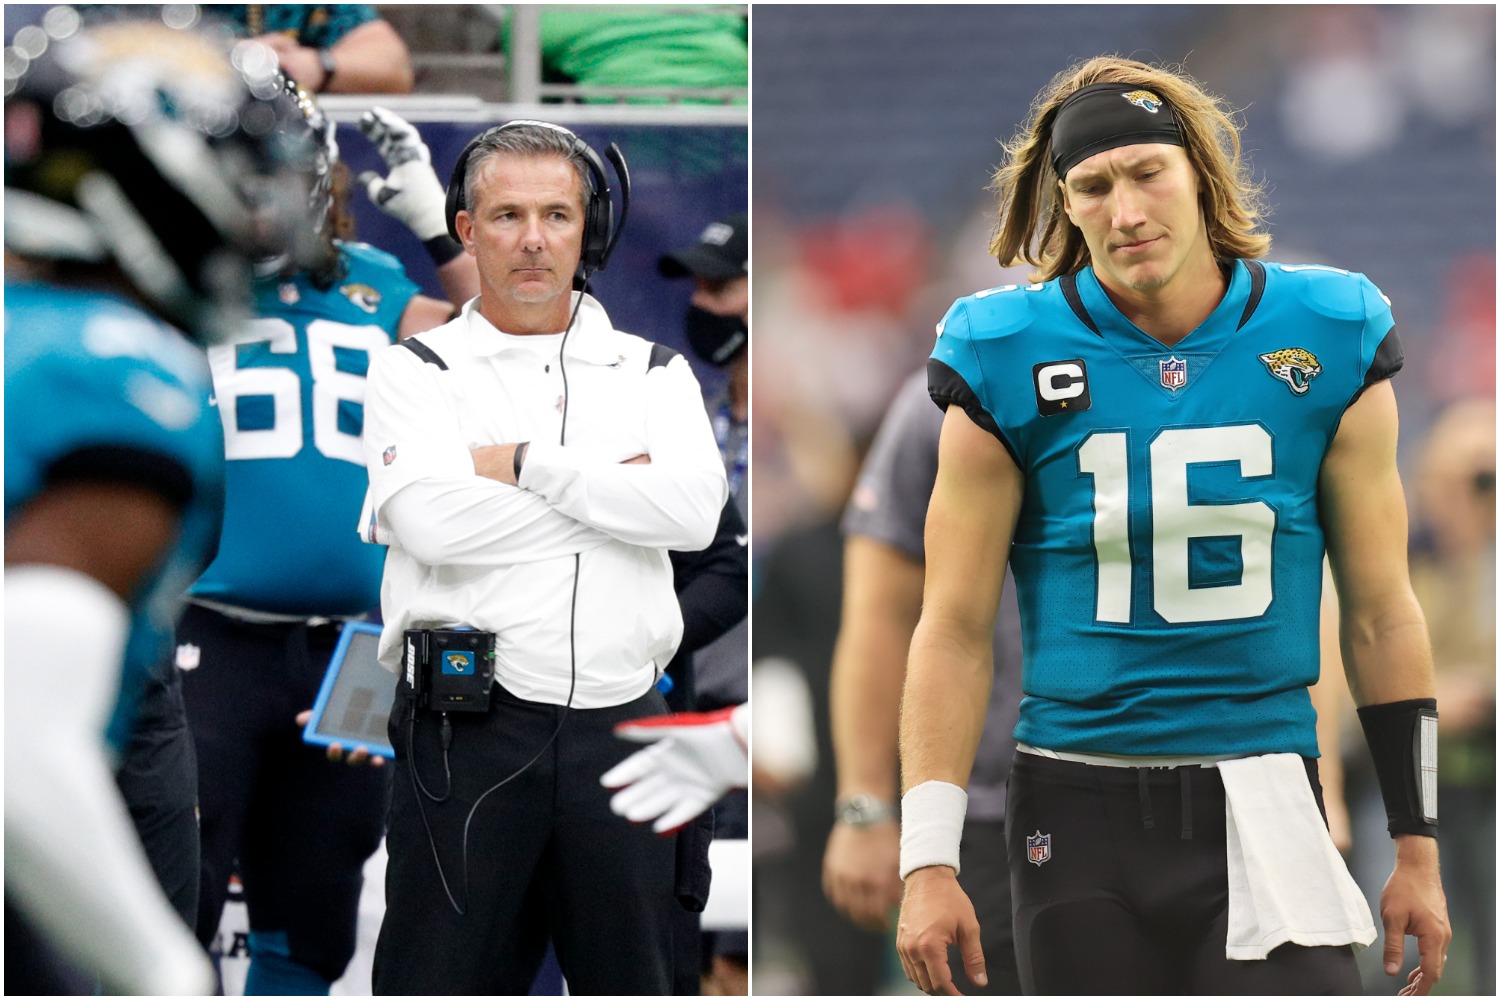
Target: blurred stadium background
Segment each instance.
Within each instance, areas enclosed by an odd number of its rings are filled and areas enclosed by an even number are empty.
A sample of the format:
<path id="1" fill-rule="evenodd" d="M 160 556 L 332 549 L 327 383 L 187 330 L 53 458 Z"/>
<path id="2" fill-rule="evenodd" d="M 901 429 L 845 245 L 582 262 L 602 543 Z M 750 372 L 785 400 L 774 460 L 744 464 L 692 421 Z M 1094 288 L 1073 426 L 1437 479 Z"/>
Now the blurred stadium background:
<path id="1" fill-rule="evenodd" d="M 564 8 L 530 4 L 375 4 L 373 9 L 394 28 L 410 50 L 415 86 L 411 94 L 319 95 L 319 103 L 336 125 L 341 157 L 355 177 L 365 170 L 387 171 L 376 151 L 354 124 L 373 104 L 389 108 L 419 128 L 443 184 L 463 146 L 485 127 L 518 118 L 544 119 L 570 127 L 599 152 L 617 142 L 628 160 L 634 190 L 627 225 L 607 269 L 591 280 L 590 291 L 605 305 L 616 327 L 678 349 L 693 365 L 707 400 L 721 394 L 726 373 L 696 359 L 682 331 L 693 282 L 664 279 L 656 269 L 659 255 L 693 245 L 707 223 L 747 209 L 748 165 L 747 4 L 571 5 Z M 426 295 L 446 299 L 429 257 L 410 230 L 374 207 L 361 190 L 350 195 L 358 239 L 396 255 Z M 703 918 L 706 930 L 744 929 L 748 921 L 748 847 L 742 839 L 714 844 L 715 893 Z M 361 904 L 360 948 L 344 978 L 334 985 L 334 994 L 369 995 L 372 948 L 383 912 L 384 848 L 366 865 L 366 892 Z M 247 922 L 238 885 L 233 886 L 220 935 L 226 993 L 243 991 Z M 6 4 L 5 44 L 30 44 L 21 32 L 38 25 L 51 4 Z"/>
<path id="2" fill-rule="evenodd" d="M 833 776 L 827 717 L 828 667 L 837 621 L 840 562 L 836 524 L 860 457 L 898 383 L 926 359 L 936 322 L 955 297 L 1020 279 L 1022 271 L 1002 272 L 985 251 L 994 211 L 984 190 L 1001 151 L 1046 81 L 1074 61 L 1105 52 L 1178 64 L 1243 112 L 1245 151 L 1256 176 L 1268 180 L 1274 261 L 1324 263 L 1367 273 L 1391 299 L 1408 359 L 1395 384 L 1403 415 L 1401 461 L 1411 503 L 1413 575 L 1433 625 L 1444 724 L 1443 863 L 1455 936 L 1440 993 L 1494 994 L 1494 806 L 1495 7 L 1487 5 L 1352 6 L 892 6 L 755 6 L 753 10 L 754 202 L 753 557 L 756 730 L 754 981 L 759 994 L 910 991 L 888 943 L 853 930 L 823 900 L 818 872 L 832 818 Z M 1375 903 L 1392 852 L 1357 725 L 1345 727 L 1349 806 L 1354 819 L 1353 871 Z M 795 594 L 765 592 L 766 565 L 799 556 L 804 572 Z M 1392 992 L 1376 953 L 1365 972 L 1372 992 Z"/>

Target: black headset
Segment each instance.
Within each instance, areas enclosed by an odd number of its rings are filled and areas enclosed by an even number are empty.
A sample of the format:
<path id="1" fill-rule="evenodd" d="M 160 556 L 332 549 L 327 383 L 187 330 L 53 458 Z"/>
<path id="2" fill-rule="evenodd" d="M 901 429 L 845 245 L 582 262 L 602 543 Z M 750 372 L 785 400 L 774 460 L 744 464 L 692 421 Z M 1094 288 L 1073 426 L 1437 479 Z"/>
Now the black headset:
<path id="1" fill-rule="evenodd" d="M 582 156 L 588 168 L 589 182 L 585 210 L 583 242 L 577 276 L 584 281 L 595 271 L 603 270 L 623 230 L 630 202 L 630 178 L 623 155 L 616 144 L 611 143 L 605 152 L 620 181 L 621 203 L 619 219 L 615 221 L 613 198 L 603 163 L 596 152 L 573 132 L 559 125 L 535 120 L 515 120 L 489 129 L 474 138 L 459 155 L 447 188 L 446 217 L 449 235 L 461 243 L 456 226 L 456 214 L 464 208 L 467 163 L 475 147 L 486 138 L 507 129 L 529 126 L 553 130 L 567 137 L 571 144 L 570 156 Z"/>

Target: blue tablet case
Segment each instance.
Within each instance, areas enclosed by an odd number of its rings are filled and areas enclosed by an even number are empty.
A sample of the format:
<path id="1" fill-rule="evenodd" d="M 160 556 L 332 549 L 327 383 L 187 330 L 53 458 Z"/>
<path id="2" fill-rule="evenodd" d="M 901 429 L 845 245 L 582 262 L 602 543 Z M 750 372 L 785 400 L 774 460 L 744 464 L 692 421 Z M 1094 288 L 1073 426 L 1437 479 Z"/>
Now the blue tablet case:
<path id="1" fill-rule="evenodd" d="M 322 745 L 341 744 L 348 752 L 362 745 L 373 755 L 394 759 L 394 751 L 388 741 L 387 725 L 397 682 L 396 676 L 379 665 L 376 654 L 382 626 L 366 622 L 346 622 L 330 662 L 310 719 L 303 732 L 304 742 Z"/>

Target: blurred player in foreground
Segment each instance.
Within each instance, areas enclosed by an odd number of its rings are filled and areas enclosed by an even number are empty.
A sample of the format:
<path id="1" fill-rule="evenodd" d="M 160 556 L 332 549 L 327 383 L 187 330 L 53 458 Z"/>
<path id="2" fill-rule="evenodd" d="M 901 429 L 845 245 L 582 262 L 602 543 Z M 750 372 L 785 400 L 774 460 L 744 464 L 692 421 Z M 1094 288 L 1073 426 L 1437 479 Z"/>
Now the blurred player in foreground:
<path id="1" fill-rule="evenodd" d="M 297 713 L 313 704 L 345 621 L 362 618 L 378 604 L 384 549 L 364 544 L 353 530 L 366 484 L 361 438 L 365 375 L 372 354 L 397 339 L 447 322 L 456 306 L 420 295 L 396 258 L 367 245 L 335 238 L 350 227 L 333 127 L 307 92 L 289 82 L 283 99 L 295 131 L 318 150 L 315 184 L 302 218 L 317 255 L 308 266 L 284 259 L 264 262 L 256 290 L 257 317 L 234 342 L 208 351 L 227 456 L 224 528 L 217 557 L 194 586 L 177 635 L 186 698 L 199 761 L 203 863 L 197 934 L 207 946 L 218 931 L 231 873 L 238 870 L 244 886 L 250 926 L 247 994 L 327 994 L 353 955 L 364 864 L 380 843 L 388 797 L 384 771 L 346 766 L 303 741 Z M 360 123 L 392 168 L 391 177 L 366 179 L 377 203 L 418 231 L 457 303 L 477 292 L 477 271 L 444 230 L 443 193 L 417 130 L 381 108 Z M 269 412 L 254 405 L 269 395 L 277 402 Z"/>
<path id="2" fill-rule="evenodd" d="M 1397 862 L 1381 900 L 1386 972 L 1396 974 L 1406 933 L 1416 936 L 1422 960 L 1402 992 L 1426 994 L 1440 978 L 1450 931 L 1438 871 L 1436 832 L 1436 716 L 1428 632 L 1408 579 L 1406 510 L 1396 464 L 1397 408 L 1389 380 L 1403 361 L 1388 302 L 1367 278 L 1331 267 L 1266 263 L 1258 194 L 1240 161 L 1237 128 L 1220 104 L 1182 74 L 1106 56 L 1062 72 L 1041 95 L 995 178 L 1000 220 L 991 248 L 1002 266 L 1026 259 L 1037 284 L 994 288 L 957 301 L 939 325 L 928 386 L 946 415 L 926 533 L 928 565 L 921 620 L 912 643 L 902 714 L 904 898 L 897 946 L 909 978 L 928 993 L 955 993 L 946 950 L 958 942 L 969 978 L 985 982 L 974 910 L 956 882 L 967 782 L 991 679 L 989 642 L 1007 561 L 1017 578 L 1026 666 L 1006 815 L 1019 972 L 1026 993 L 1356 993 L 1360 985 L 1351 945 L 1368 945 L 1378 934 L 1319 814 L 1314 715 L 1307 688 L 1319 677 L 1318 612 L 1325 545 L 1339 593 L 1343 657 L 1383 790 Z"/>
<path id="3" fill-rule="evenodd" d="M 245 320 L 253 259 L 282 250 L 306 182 L 296 168 L 305 158 L 279 134 L 274 56 L 255 42 L 236 46 L 153 22 L 122 20 L 83 28 L 73 11 L 59 7 L 6 56 L 6 792 L 7 993 L 77 991 L 25 936 L 32 926 L 70 962 L 112 991 L 197 995 L 213 989 L 212 969 L 154 880 L 110 773 L 132 729 L 137 701 L 155 665 L 166 661 L 184 589 L 213 555 L 222 504 L 222 446 L 205 408 L 210 376 L 200 346 L 226 338 Z"/>

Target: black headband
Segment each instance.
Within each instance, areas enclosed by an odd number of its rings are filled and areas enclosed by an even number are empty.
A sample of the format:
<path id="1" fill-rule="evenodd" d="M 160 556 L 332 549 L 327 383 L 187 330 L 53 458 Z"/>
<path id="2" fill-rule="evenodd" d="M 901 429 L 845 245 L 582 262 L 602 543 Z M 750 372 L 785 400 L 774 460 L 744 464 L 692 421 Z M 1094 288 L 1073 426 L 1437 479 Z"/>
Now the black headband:
<path id="1" fill-rule="evenodd" d="M 1080 162 L 1100 152 L 1121 146 L 1144 143 L 1163 143 L 1186 146 L 1171 106 L 1151 90 L 1124 83 L 1099 83 L 1080 89 L 1061 104 L 1053 120 L 1051 139 L 1053 166 L 1060 180 Z"/>

